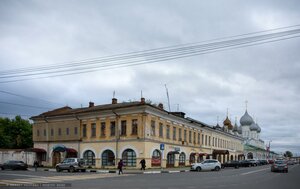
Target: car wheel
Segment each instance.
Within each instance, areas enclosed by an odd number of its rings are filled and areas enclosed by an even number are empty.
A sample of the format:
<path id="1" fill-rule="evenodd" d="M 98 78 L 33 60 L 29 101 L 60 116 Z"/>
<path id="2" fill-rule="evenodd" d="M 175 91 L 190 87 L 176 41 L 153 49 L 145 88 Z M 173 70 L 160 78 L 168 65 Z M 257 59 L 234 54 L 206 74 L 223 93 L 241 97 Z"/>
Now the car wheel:
<path id="1" fill-rule="evenodd" d="M 81 169 L 81 172 L 86 172 L 86 169 Z"/>
<path id="2" fill-rule="evenodd" d="M 74 167 L 70 167 L 69 171 L 70 169 L 70 172 L 75 172 L 75 168 Z"/>
<path id="3" fill-rule="evenodd" d="M 235 166 L 235 169 L 238 169 L 239 167 L 240 166 Z"/>
<path id="4" fill-rule="evenodd" d="M 3 167 L 1 167 L 1 170 L 5 170 L 5 168 Z"/>
<path id="5" fill-rule="evenodd" d="M 220 169 L 219 165 L 218 167 L 217 165 L 214 170 L 217 171 L 221 170 Z"/>
<path id="6" fill-rule="evenodd" d="M 202 171 L 201 170 L 201 167 L 197 167 L 196 170 L 198 172 Z"/>
<path id="7" fill-rule="evenodd" d="M 56 167 L 56 171 L 59 172 L 62 170 L 58 167 Z"/>

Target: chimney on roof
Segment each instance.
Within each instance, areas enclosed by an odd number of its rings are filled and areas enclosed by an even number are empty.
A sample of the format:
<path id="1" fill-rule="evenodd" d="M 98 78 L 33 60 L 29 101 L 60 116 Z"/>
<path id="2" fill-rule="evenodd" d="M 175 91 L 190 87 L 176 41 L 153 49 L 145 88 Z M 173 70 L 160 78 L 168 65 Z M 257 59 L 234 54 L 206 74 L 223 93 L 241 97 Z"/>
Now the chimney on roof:
<path id="1" fill-rule="evenodd" d="M 141 99 L 141 104 L 145 104 L 145 98 L 143 96 Z"/>
<path id="2" fill-rule="evenodd" d="M 94 107 L 94 102 L 89 102 L 89 107 Z"/>
<path id="3" fill-rule="evenodd" d="M 116 98 L 112 98 L 112 104 L 117 104 L 117 99 Z"/>
<path id="4" fill-rule="evenodd" d="M 158 108 L 164 110 L 163 104 L 161 103 L 159 103 L 158 106 Z"/>

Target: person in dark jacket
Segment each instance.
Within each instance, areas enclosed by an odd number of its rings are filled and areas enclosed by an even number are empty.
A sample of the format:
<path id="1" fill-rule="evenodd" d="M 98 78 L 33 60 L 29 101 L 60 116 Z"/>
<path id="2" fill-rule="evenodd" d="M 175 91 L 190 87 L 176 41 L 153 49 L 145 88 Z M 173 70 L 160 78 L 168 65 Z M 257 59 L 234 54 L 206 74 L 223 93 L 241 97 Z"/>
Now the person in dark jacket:
<path id="1" fill-rule="evenodd" d="M 122 158 L 118 163 L 118 167 L 119 173 L 118 172 L 119 176 L 122 172 L 123 175 L 122 167 L 123 169 L 124 164 Z"/>
<path id="2" fill-rule="evenodd" d="M 38 168 L 39 164 L 37 160 L 35 160 L 33 166 L 34 164 L 35 171 L 37 171 L 37 166 Z"/>
<path id="3" fill-rule="evenodd" d="M 145 158 L 144 160 L 143 158 L 140 162 L 141 166 L 141 170 L 145 170 L 146 164 Z"/>

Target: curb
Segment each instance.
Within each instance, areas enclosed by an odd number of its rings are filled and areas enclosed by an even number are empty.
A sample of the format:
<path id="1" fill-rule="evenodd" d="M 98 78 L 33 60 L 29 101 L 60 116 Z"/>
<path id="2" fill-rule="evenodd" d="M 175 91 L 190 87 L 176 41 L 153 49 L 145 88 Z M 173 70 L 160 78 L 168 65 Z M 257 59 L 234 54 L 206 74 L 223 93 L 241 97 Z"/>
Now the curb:
<path id="1" fill-rule="evenodd" d="M 124 170 L 124 174 L 154 174 L 171 173 L 175 173 L 190 172 L 190 170 L 168 170 L 152 171 L 146 171 L 142 172 L 138 171 L 132 171 L 126 172 L 126 170 Z M 87 169 L 86 172 L 99 173 L 117 173 L 117 170 L 103 170 L 91 169 Z M 50 168 L 45 168 L 43 169 L 42 170 L 42 171 L 55 172 L 56 172 L 56 169 Z M 28 169 L 28 171 L 36 171 L 33 169 Z"/>

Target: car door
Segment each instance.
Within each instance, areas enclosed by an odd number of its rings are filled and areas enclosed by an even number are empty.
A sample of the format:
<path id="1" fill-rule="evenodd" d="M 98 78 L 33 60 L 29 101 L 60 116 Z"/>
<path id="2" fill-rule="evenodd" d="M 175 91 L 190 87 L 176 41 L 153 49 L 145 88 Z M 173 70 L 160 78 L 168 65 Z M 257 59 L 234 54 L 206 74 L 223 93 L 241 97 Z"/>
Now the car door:
<path id="1" fill-rule="evenodd" d="M 209 160 L 205 160 L 202 164 L 202 169 L 205 170 L 209 170 Z"/>
<path id="2" fill-rule="evenodd" d="M 68 167 L 68 163 L 69 159 L 65 159 L 65 161 L 64 159 L 61 165 L 61 168 L 64 169 L 66 169 Z"/>
<path id="3" fill-rule="evenodd" d="M 211 160 L 209 160 L 208 166 L 208 170 L 211 170 L 215 168 L 214 165 L 215 167 L 215 161 Z"/>

